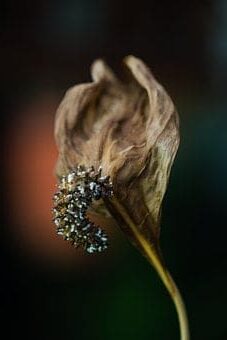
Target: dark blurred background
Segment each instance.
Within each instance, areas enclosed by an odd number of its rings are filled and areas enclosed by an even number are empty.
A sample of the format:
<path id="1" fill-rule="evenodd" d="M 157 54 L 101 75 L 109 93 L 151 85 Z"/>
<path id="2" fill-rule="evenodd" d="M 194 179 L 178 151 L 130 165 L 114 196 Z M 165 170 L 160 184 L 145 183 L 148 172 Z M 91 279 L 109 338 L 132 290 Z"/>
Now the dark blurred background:
<path id="1" fill-rule="evenodd" d="M 227 65 L 227 4 L 226 0 L 206 1 L 156 1 L 82 0 L 60 1 L 53 0 L 27 1 L 6 1 L 1 4 L 0 18 L 1 32 L 1 85 L 2 97 L 1 114 L 3 122 L 2 165 L 4 171 L 2 178 L 1 285 L 1 308 L 4 314 L 1 330 L 2 336 L 6 330 L 6 339 L 79 340 L 95 339 L 102 340 L 130 339 L 135 340 L 174 340 L 179 338 L 176 312 L 168 294 L 154 271 L 118 230 L 111 231 L 111 249 L 104 255 L 85 256 L 71 247 L 56 236 L 51 220 L 51 201 L 55 186 L 53 171 L 57 155 L 53 135 L 53 123 L 55 111 L 65 91 L 74 84 L 90 80 L 89 68 L 94 59 L 102 57 L 118 72 L 122 58 L 131 53 L 143 59 L 150 67 L 157 78 L 166 88 L 176 104 L 181 118 L 181 145 L 173 169 L 163 209 L 161 244 L 166 261 L 182 292 L 188 309 L 192 339 L 199 340 L 227 339 L 226 306 L 227 300 L 226 251 L 227 134 L 226 97 Z"/>

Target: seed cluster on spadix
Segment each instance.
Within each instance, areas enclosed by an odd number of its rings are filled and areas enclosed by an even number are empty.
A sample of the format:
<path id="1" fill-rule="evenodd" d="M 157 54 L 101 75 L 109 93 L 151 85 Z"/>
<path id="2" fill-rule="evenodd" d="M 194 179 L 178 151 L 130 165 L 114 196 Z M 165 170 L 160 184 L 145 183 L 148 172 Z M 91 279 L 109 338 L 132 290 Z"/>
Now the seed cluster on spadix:
<path id="1" fill-rule="evenodd" d="M 86 215 L 87 211 L 91 205 L 93 200 L 98 200 L 105 197 L 111 197 L 113 194 L 113 188 L 109 176 L 102 176 L 102 169 L 95 171 L 94 167 L 87 168 L 84 166 L 78 166 L 77 168 L 71 171 L 60 179 L 58 186 L 58 190 L 53 197 L 54 205 L 53 214 L 55 215 L 53 220 L 57 228 L 57 234 L 62 235 L 64 239 L 69 241 L 76 247 L 82 246 L 87 253 L 101 252 L 107 248 L 108 244 L 108 239 L 106 234 L 100 227 L 95 225 Z"/>

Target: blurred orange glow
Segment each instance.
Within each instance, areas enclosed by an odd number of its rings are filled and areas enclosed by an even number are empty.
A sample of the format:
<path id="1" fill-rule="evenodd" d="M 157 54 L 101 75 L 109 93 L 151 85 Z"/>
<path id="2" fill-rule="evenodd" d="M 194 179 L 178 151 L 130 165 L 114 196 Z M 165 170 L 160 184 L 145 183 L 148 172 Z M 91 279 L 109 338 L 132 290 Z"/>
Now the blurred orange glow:
<path id="1" fill-rule="evenodd" d="M 25 111 L 18 113 L 18 120 L 13 123 L 8 136 L 8 152 L 7 152 L 9 200 L 11 204 L 11 216 L 9 216 L 18 245 L 22 249 L 27 248 L 31 254 L 44 258 L 53 257 L 60 259 L 64 258 L 68 259 L 75 255 L 75 250 L 55 234 L 54 224 L 52 222 L 52 197 L 55 190 L 55 185 L 54 168 L 57 156 L 57 150 L 54 142 L 53 129 L 53 121 L 57 103 L 53 96 L 46 96 L 38 101 L 34 101 Z M 81 257 L 78 252 L 75 258 Z"/>

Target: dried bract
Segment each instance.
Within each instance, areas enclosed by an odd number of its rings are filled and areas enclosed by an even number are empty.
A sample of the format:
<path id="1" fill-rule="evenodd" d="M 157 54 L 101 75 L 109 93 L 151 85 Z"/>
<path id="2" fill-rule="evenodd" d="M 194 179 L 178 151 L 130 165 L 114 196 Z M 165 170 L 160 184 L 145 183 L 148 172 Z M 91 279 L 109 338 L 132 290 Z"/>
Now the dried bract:
<path id="1" fill-rule="evenodd" d="M 129 72 L 126 81 L 119 80 L 102 60 L 97 60 L 92 67 L 92 74 L 93 82 L 76 86 L 68 90 L 57 112 L 55 128 L 55 134 L 59 152 L 59 157 L 56 170 L 58 177 L 65 175 L 82 163 L 88 167 L 93 166 L 96 171 L 102 166 L 103 176 L 110 176 L 113 186 L 113 198 L 105 197 L 90 208 L 101 214 L 111 214 L 134 244 L 145 254 L 143 240 L 159 253 L 158 241 L 159 237 L 161 204 L 165 193 L 171 168 L 179 143 L 178 116 L 172 101 L 164 89 L 157 81 L 147 67 L 140 59 L 130 56 L 123 61 Z"/>

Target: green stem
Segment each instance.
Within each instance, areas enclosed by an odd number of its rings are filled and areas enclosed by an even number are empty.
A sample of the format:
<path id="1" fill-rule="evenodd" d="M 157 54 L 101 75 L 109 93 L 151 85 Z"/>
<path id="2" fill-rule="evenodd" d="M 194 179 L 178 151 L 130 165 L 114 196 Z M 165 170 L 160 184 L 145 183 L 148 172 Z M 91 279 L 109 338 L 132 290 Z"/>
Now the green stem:
<path id="1" fill-rule="evenodd" d="M 142 249 L 144 254 L 150 263 L 155 269 L 160 277 L 162 281 L 169 293 L 175 305 L 178 316 L 180 330 L 181 340 L 189 340 L 190 338 L 188 321 L 186 309 L 184 304 L 183 299 L 173 279 L 164 265 L 162 260 L 155 247 L 151 242 L 146 239 L 142 233 L 140 228 L 136 225 L 124 207 L 117 199 L 112 199 L 114 200 L 108 201 L 108 206 L 113 212 L 113 216 L 116 216 L 116 214 L 121 217 L 121 220 L 133 236 L 139 246 L 140 249 Z"/>
<path id="2" fill-rule="evenodd" d="M 172 277 L 169 272 L 165 269 L 163 267 L 161 263 L 158 258 L 154 259 L 154 252 L 151 256 L 151 252 L 144 250 L 147 254 L 150 263 L 154 266 L 162 281 L 169 293 L 175 305 L 176 310 L 177 312 L 179 323 L 181 340 L 189 340 L 190 338 L 188 319 L 186 310 L 184 302 L 179 290 L 176 285 Z"/>

